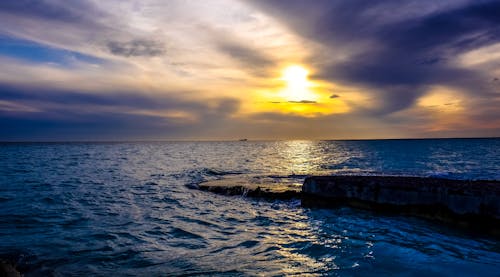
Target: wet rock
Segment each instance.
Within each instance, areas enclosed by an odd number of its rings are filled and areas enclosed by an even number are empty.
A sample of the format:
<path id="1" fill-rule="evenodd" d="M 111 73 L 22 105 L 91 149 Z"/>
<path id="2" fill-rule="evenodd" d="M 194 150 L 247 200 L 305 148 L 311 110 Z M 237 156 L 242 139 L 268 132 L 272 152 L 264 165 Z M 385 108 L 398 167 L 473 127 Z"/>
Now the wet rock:
<path id="1" fill-rule="evenodd" d="M 477 230 L 481 232 L 500 236 L 500 181 L 474 181 L 421 177 L 389 176 L 313 176 L 307 177 L 302 185 L 294 178 L 266 176 L 240 176 L 236 177 L 204 182 L 197 185 L 197 189 L 225 195 L 236 195 L 274 199 L 280 199 L 301 198 L 302 205 L 308 207 L 325 207 L 348 206 L 380 212 L 386 212 L 416 216 Z"/>
<path id="2" fill-rule="evenodd" d="M 18 272 L 14 265 L 7 261 L 1 260 L 0 261 L 0 276 L 3 277 L 18 277 L 22 276 L 19 271 Z"/>
<path id="3" fill-rule="evenodd" d="M 471 181 L 434 178 L 392 176 L 312 176 L 305 179 L 302 190 L 304 196 L 303 205 L 315 205 L 320 203 L 324 205 L 346 205 L 374 210 L 395 211 L 462 225 L 474 226 L 478 228 L 486 228 L 500 234 L 500 181 Z"/>
<path id="4" fill-rule="evenodd" d="M 225 195 L 238 195 L 250 197 L 257 197 L 275 199 L 283 199 L 300 198 L 303 184 L 286 178 L 263 176 L 247 176 L 245 177 L 228 178 L 219 180 L 209 181 L 198 184 L 198 189 Z"/>

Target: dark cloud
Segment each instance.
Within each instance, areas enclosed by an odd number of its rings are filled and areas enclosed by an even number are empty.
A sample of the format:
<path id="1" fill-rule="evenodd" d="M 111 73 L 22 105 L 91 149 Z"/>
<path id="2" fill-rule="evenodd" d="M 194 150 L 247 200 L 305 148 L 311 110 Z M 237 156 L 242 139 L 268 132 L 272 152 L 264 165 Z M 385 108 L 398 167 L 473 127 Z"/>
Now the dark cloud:
<path id="1" fill-rule="evenodd" d="M 272 61 L 257 51 L 246 46 L 241 45 L 237 43 L 224 42 L 219 44 L 219 49 L 224 53 L 230 56 L 244 65 L 248 67 L 254 68 L 265 67 L 272 65 Z"/>
<path id="2" fill-rule="evenodd" d="M 220 33 L 216 31 L 212 31 L 214 38 L 214 42 L 217 49 L 221 52 L 232 58 L 236 62 L 245 70 L 257 76 L 264 76 L 267 74 L 267 70 L 275 64 L 271 58 L 267 56 L 257 49 L 252 47 L 248 45 L 245 45 L 239 41 L 224 34 L 220 34 Z"/>
<path id="3" fill-rule="evenodd" d="M 70 140 L 110 140 L 141 139 L 164 135 L 157 130 L 167 130 L 171 132 L 181 128 L 173 121 L 152 116 L 142 115 L 136 115 L 121 113 L 92 113 L 82 114 L 75 111 L 66 112 L 66 117 L 54 117 L 47 113 L 30 116 L 13 116 L 9 114 L 4 114 L 0 112 L 0 124 L 3 128 L 0 132 L 0 141 L 11 141 L 26 140 L 37 141 Z"/>
<path id="4" fill-rule="evenodd" d="M 337 94 L 332 94 L 329 98 L 333 99 L 341 97 Z"/>
<path id="5" fill-rule="evenodd" d="M 431 57 L 429 58 L 425 58 L 417 62 L 417 64 L 422 65 L 434 65 L 442 62 L 446 62 L 446 60 L 445 58 L 435 57 Z"/>
<path id="6" fill-rule="evenodd" d="M 500 42 L 500 1 L 443 2 L 435 5 L 431 2 L 406 0 L 407 1 L 335 1 L 319 0 L 314 2 L 294 0 L 248 1 L 260 8 L 262 11 L 280 19 L 299 35 L 319 43 L 332 52 L 315 54 L 310 62 L 320 70 L 314 77 L 356 85 L 363 85 L 377 94 L 372 96 L 377 99 L 376 113 L 390 113 L 410 107 L 432 85 L 448 85 L 466 89 L 475 94 L 489 93 L 478 88 L 478 84 L 484 81 L 484 72 L 461 68 L 451 62 L 456 56 L 470 50 Z M 341 62 L 328 62 L 328 56 L 334 57 L 337 51 L 351 54 Z"/>
<path id="7" fill-rule="evenodd" d="M 319 103 L 317 101 L 309 100 L 301 100 L 299 101 L 288 101 L 284 102 L 276 101 L 271 101 L 268 103 L 277 104 L 287 103 L 304 104 L 315 104 Z"/>
<path id="8" fill-rule="evenodd" d="M 221 99 L 218 103 L 217 101 L 216 107 L 213 111 L 217 114 L 226 115 L 230 115 L 238 111 L 239 107 L 240 107 L 240 103 L 238 100 L 234 99 L 227 98 L 225 99 Z"/>
<path id="9" fill-rule="evenodd" d="M 178 106 L 185 107 L 188 103 L 166 97 L 147 97 L 138 93 L 123 91 L 103 93 L 99 94 L 84 92 L 76 90 L 64 90 L 58 89 L 23 87 L 0 84 L 0 100 L 23 102 L 49 103 L 53 104 L 71 106 L 82 106 L 86 105 L 91 106 L 108 106 L 123 107 L 146 108 L 156 109 L 167 108 L 172 108 Z M 197 109 L 203 106 L 188 102 L 191 108 Z"/>
<path id="10" fill-rule="evenodd" d="M 316 104 L 317 102 L 318 101 L 306 100 L 302 100 L 300 101 L 288 101 L 289 103 L 293 103 L 308 104 Z"/>
<path id="11" fill-rule="evenodd" d="M 92 24 L 95 18 L 103 16 L 105 13 L 90 2 L 86 1 L 71 1 L 49 0 L 2 0 L 0 3 L 0 12 L 26 17 L 39 18 L 47 20 L 67 22 Z"/>
<path id="12" fill-rule="evenodd" d="M 135 92 L 110 92 L 99 94 L 94 94 L 87 92 L 21 87 L 5 85 L 0 85 L 0 101 L 30 107 L 33 111 L 24 111 L 0 110 L 0 140 L 16 140 L 28 138 L 34 140 L 91 140 L 98 139 L 111 140 L 159 138 L 184 138 L 193 134 L 200 134 L 224 127 L 224 122 L 234 113 L 238 111 L 240 104 L 238 100 L 227 98 L 212 99 L 208 101 L 189 100 L 173 97 L 171 94 L 148 96 Z"/>
<path id="13" fill-rule="evenodd" d="M 143 56 L 147 57 L 160 56 L 165 53 L 165 47 L 163 43 L 153 40 L 139 39 L 129 41 L 125 42 L 111 41 L 106 44 L 110 52 L 115 55 L 128 57 L 135 56 Z"/>

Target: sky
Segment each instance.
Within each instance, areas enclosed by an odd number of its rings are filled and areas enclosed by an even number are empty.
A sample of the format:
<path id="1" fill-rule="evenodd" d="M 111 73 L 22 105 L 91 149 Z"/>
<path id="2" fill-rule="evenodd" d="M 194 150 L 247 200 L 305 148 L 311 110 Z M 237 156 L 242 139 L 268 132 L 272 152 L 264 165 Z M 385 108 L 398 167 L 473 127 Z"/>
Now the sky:
<path id="1" fill-rule="evenodd" d="M 123 140 L 229 140 L 242 138 L 255 139 L 361 139 L 459 137 L 500 137 L 500 2 L 476 0 L 380 0 L 333 0 L 168 0 L 1 0 L 0 5 L 0 141 Z"/>

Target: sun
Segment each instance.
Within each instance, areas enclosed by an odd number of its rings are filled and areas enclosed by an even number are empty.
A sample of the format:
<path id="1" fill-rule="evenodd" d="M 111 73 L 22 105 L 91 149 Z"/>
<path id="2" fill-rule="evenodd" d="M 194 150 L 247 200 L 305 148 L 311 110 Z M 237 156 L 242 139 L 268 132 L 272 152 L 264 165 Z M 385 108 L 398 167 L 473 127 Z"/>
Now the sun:
<path id="1" fill-rule="evenodd" d="M 303 67 L 299 65 L 294 65 L 286 67 L 283 71 L 281 79 L 286 82 L 286 87 L 282 94 L 284 98 L 288 101 L 292 102 L 309 101 L 316 101 L 316 95 L 309 90 L 310 83 L 308 80 L 308 70 Z"/>
<path id="2" fill-rule="evenodd" d="M 307 85 L 307 79 L 308 71 L 304 68 L 300 66 L 297 65 L 293 65 L 288 67 L 284 69 L 283 74 L 283 80 L 285 80 L 288 84 L 288 86 L 299 87 L 306 87 Z"/>

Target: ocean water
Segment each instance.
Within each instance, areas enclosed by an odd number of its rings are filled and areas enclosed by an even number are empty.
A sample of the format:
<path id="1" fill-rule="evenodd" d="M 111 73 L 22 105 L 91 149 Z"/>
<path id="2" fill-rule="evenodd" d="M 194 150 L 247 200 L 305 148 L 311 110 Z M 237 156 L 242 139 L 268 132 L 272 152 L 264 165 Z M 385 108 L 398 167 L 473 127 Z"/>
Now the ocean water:
<path id="1" fill-rule="evenodd" d="M 14 261 L 26 276 L 174 276 L 178 275 L 251 276 L 316 275 L 325 276 L 500 276 L 500 242 L 494 238 L 469 233 L 416 218 L 391 215 L 382 215 L 350 208 L 328 209 L 302 208 L 299 200 L 275 201 L 223 196 L 190 189 L 189 184 L 239 175 L 256 174 L 301 182 L 308 174 L 373 174 L 435 176 L 460 179 L 500 179 L 500 139 L 443 139 L 435 140 L 213 142 L 55 143 L 0 143 L 0 258 Z"/>

